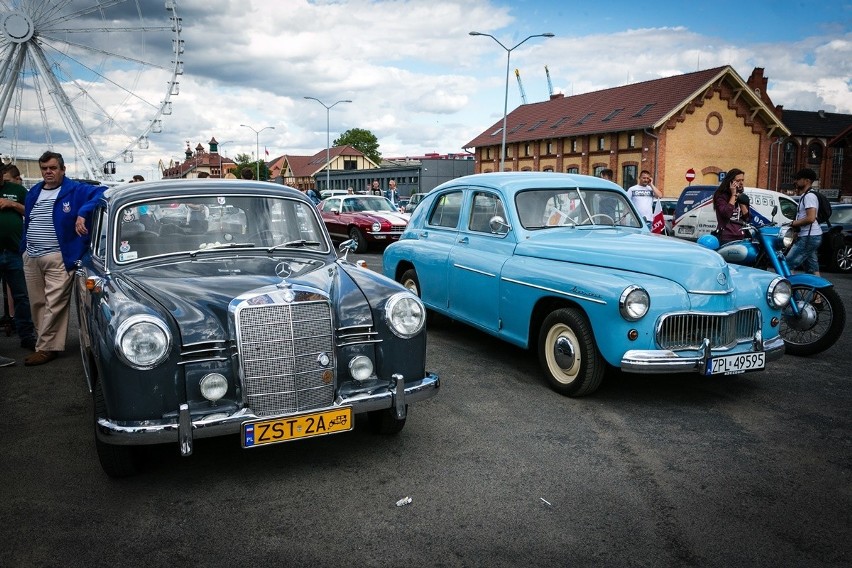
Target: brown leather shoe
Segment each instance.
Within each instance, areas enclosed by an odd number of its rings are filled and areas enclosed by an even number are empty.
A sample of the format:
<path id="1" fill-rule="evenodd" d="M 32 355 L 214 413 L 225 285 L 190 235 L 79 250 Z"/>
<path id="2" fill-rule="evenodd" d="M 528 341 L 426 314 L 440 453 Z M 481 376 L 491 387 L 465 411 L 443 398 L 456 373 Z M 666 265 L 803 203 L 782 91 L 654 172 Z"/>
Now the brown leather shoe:
<path id="1" fill-rule="evenodd" d="M 57 352 L 51 351 L 37 351 L 24 359 L 24 366 L 35 366 L 45 364 L 53 360 L 57 357 Z"/>

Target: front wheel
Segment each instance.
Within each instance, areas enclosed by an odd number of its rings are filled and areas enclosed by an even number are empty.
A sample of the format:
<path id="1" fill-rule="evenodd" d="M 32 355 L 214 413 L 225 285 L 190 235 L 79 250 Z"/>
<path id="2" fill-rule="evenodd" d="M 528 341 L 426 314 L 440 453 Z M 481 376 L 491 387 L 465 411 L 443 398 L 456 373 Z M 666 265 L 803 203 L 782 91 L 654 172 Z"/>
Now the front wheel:
<path id="1" fill-rule="evenodd" d="M 368 245 L 366 238 L 362 232 L 356 227 L 351 227 L 349 231 L 349 237 L 356 243 L 356 247 L 354 252 L 359 253 L 363 253 L 367 251 Z"/>
<path id="2" fill-rule="evenodd" d="M 841 239 L 840 244 L 833 251 L 831 262 L 831 266 L 832 270 L 843 273 L 847 273 L 852 272 L 852 246 Z"/>
<path id="3" fill-rule="evenodd" d="M 538 351 L 540 363 L 553 390 L 566 396 L 578 397 L 592 393 L 599 387 L 605 372 L 605 363 L 596 346 L 591 326 L 584 315 L 578 310 L 571 308 L 563 308 L 553 312 L 545 318 L 540 331 L 538 343 Z"/>
<path id="4" fill-rule="evenodd" d="M 95 441 L 97 453 L 102 468 L 107 475 L 114 478 L 120 478 L 135 475 L 141 468 L 141 448 L 134 446 L 127 446 L 108 444 L 99 439 L 95 430 Z M 94 410 L 94 424 L 97 431 L 97 419 L 106 416 L 106 408 L 101 384 L 99 380 L 95 386 L 93 394 Z"/>
<path id="5" fill-rule="evenodd" d="M 839 295 L 833 287 L 816 289 L 801 285 L 793 285 L 791 302 L 795 302 L 799 309 L 799 316 L 794 316 L 789 306 L 784 310 L 779 332 L 785 342 L 786 353 L 801 356 L 815 355 L 831 347 L 839 338 L 845 326 L 845 308 Z"/>
<path id="6" fill-rule="evenodd" d="M 404 287 L 415 295 L 420 297 L 420 286 L 418 277 L 416 271 L 413 269 L 409 269 L 404 272 L 399 282 Z"/>

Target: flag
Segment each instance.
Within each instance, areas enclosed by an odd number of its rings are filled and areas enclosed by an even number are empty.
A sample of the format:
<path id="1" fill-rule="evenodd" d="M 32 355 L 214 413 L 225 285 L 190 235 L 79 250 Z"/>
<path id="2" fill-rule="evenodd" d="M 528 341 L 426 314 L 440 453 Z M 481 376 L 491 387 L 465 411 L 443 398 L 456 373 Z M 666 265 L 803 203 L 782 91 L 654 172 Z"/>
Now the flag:
<path id="1" fill-rule="evenodd" d="M 265 154 L 267 158 L 269 156 L 269 152 L 267 148 L 265 146 Z"/>
<path id="2" fill-rule="evenodd" d="M 654 208 L 653 217 L 651 228 L 651 232 L 660 234 L 663 233 L 665 226 L 665 221 L 660 200 L 657 200 Z"/>

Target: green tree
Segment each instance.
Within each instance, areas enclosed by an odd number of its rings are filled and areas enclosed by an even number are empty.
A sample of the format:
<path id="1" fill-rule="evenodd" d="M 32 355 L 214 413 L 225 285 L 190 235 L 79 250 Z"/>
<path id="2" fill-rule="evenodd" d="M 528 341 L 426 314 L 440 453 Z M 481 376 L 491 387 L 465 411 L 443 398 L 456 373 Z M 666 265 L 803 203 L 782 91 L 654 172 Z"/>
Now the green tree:
<path id="1" fill-rule="evenodd" d="M 260 171 L 260 180 L 269 180 L 269 171 L 264 161 L 263 160 L 255 161 L 249 154 L 241 153 L 234 158 L 236 164 L 236 168 L 233 173 L 239 178 L 241 177 L 241 173 L 244 168 L 248 168 L 252 172 L 253 176 L 257 176 L 258 167 Z"/>
<path id="2" fill-rule="evenodd" d="M 357 128 L 346 130 L 342 135 L 333 141 L 333 147 L 348 145 L 352 146 L 360 151 L 377 164 L 381 163 L 381 154 L 379 151 L 379 144 L 375 135 L 368 130 Z"/>

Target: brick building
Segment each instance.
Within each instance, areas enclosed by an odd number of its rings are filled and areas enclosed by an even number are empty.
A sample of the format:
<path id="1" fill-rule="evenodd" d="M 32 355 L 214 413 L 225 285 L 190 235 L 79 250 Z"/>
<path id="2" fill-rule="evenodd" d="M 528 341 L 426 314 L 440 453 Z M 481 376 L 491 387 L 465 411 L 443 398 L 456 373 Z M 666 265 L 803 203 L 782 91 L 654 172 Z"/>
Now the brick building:
<path id="1" fill-rule="evenodd" d="M 711 69 L 572 96 L 554 95 L 547 101 L 522 105 L 507 115 L 505 170 L 522 170 L 568 172 L 597 175 L 604 168 L 613 169 L 616 183 L 626 188 L 634 184 L 641 170 L 650 170 L 658 187 L 668 196 L 678 196 L 686 185 L 685 174 L 690 168 L 696 175 L 693 183 L 716 184 L 720 174 L 735 166 L 745 171 L 747 186 L 769 187 L 771 150 L 776 139 L 789 136 L 790 132 L 779 117 L 781 110 L 774 106 L 766 93 L 766 81 L 760 68 L 755 69 L 748 81 L 744 81 L 729 65 Z M 477 172 L 499 171 L 503 118 L 463 146 L 475 150 Z"/>

